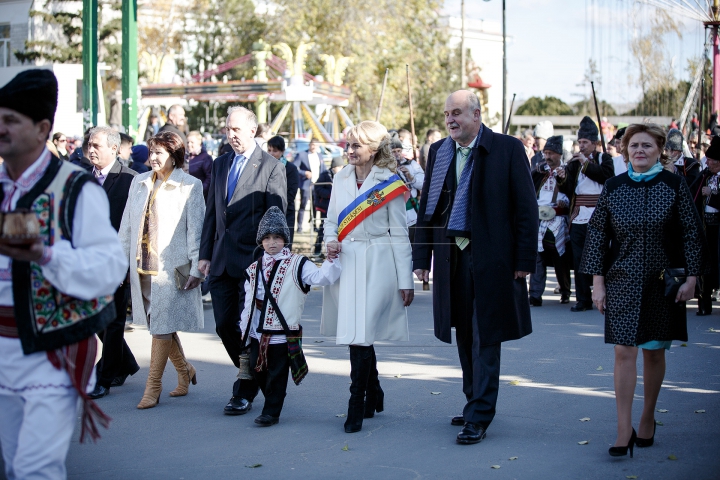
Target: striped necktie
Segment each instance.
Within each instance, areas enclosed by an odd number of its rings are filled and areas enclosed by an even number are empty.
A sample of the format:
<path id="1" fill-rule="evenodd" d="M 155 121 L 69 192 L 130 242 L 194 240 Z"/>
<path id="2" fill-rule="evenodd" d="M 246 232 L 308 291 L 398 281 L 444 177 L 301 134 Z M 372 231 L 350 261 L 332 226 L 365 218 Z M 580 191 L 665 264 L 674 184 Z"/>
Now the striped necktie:
<path id="1" fill-rule="evenodd" d="M 459 147 L 456 171 L 457 183 L 456 195 L 454 203 L 457 204 L 459 212 L 462 208 L 463 213 L 467 212 L 467 202 L 469 201 L 468 192 L 472 164 L 467 165 L 467 161 L 472 147 Z M 462 250 L 471 242 L 467 237 L 455 236 L 456 245 Z M 455 225 L 455 219 L 451 213 L 451 224 Z M 463 223 L 467 224 L 467 219 L 464 219 Z M 466 165 L 470 168 L 465 169 Z"/>

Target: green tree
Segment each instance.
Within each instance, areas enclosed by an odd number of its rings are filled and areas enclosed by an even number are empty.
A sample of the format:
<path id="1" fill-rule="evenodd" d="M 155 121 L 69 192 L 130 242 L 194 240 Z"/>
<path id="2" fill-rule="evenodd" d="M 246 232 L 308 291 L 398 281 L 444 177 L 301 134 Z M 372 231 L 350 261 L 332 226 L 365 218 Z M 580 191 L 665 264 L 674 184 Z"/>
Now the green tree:
<path id="1" fill-rule="evenodd" d="M 518 115 L 538 115 L 542 116 L 561 115 L 573 115 L 573 109 L 567 104 L 558 98 L 551 96 L 547 96 L 543 98 L 537 97 L 531 97 L 518 108 L 515 114 Z"/>
<path id="2" fill-rule="evenodd" d="M 572 110 L 575 115 L 586 116 L 586 115 L 596 119 L 597 114 L 594 103 L 593 98 L 585 98 L 573 104 Z M 616 110 L 610 104 L 603 100 L 598 100 L 598 107 L 601 116 L 617 115 Z"/>
<path id="3" fill-rule="evenodd" d="M 14 56 L 23 63 L 29 62 L 44 61 L 55 63 L 77 63 L 82 61 L 82 12 L 67 12 L 61 7 L 67 0 L 47 0 L 40 6 L 41 10 L 30 10 L 29 15 L 30 19 L 40 19 L 43 23 L 45 29 L 59 31 L 60 41 L 43 40 L 25 41 L 25 51 L 14 50 Z"/>

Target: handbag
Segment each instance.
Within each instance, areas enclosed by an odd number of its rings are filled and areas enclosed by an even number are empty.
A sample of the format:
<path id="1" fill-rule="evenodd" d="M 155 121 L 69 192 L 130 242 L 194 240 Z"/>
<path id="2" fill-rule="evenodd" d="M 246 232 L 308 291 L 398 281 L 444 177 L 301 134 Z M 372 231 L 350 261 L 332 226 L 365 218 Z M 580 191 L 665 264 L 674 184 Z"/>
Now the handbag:
<path id="1" fill-rule="evenodd" d="M 174 272 L 176 288 L 179 290 L 183 290 L 190 276 L 190 272 L 192 264 L 190 261 L 188 264 L 177 267 L 175 267 Z"/>
<path id="2" fill-rule="evenodd" d="M 666 297 L 674 298 L 677 296 L 680 286 L 684 284 L 688 278 L 684 268 L 665 268 L 661 274 L 660 279 L 664 280 L 665 292 Z"/>

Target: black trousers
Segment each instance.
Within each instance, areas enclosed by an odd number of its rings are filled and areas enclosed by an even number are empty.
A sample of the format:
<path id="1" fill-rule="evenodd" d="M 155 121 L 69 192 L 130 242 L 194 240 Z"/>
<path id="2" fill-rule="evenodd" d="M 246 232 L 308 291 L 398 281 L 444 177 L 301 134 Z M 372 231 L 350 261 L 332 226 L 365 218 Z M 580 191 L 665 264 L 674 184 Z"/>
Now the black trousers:
<path id="1" fill-rule="evenodd" d="M 553 264 L 561 295 L 566 295 L 569 297 L 571 292 L 570 273 L 570 266 L 568 262 L 569 251 L 560 256 L 555 245 L 555 236 L 549 228 L 546 232 L 543 243 L 544 252 L 538 252 L 536 267 L 536 271 L 530 275 L 530 279 L 529 296 L 541 299 L 546 286 L 547 272 L 547 264 Z"/>
<path id="2" fill-rule="evenodd" d="M 592 281 L 592 275 L 580 273 L 579 269 L 587 234 L 587 224 L 572 224 L 570 228 L 570 235 L 572 247 L 574 273 L 576 298 L 578 302 L 588 303 L 592 303 L 591 291 Z"/>
<path id="3" fill-rule="evenodd" d="M 97 334 L 103 343 L 101 358 L 97 365 L 96 373 L 98 385 L 108 388 L 115 377 L 122 375 L 132 375 L 138 371 L 139 367 L 133 354 L 124 340 L 124 332 L 127 314 L 127 307 L 130 289 L 129 284 L 125 283 L 117 289 L 114 295 L 114 300 L 116 311 L 116 318 L 102 331 Z"/>
<path id="4" fill-rule="evenodd" d="M 255 371 L 259 353 L 259 343 L 255 338 L 250 338 L 250 363 L 253 380 L 244 380 L 238 395 L 252 402 L 257 395 L 259 387 L 266 400 L 261 414 L 279 417 L 284 404 L 289 376 L 290 369 L 287 343 L 268 345 L 267 360 L 267 370 L 259 372 Z"/>
<path id="5" fill-rule="evenodd" d="M 467 402 L 463 410 L 464 420 L 487 428 L 495 416 L 499 385 L 501 343 L 483 345 L 480 333 L 474 298 L 474 284 L 472 266 L 472 258 L 469 246 L 462 250 L 453 245 L 453 269 L 451 280 L 452 314 L 456 331 L 456 340 L 463 377 L 463 389 Z"/>
<path id="6" fill-rule="evenodd" d="M 245 301 L 244 278 L 235 278 L 224 271 L 221 276 L 210 276 L 210 290 L 212 298 L 214 316 L 216 325 L 216 331 L 233 363 L 238 368 L 242 341 L 242 336 L 237 324 Z M 242 381 L 238 379 L 233 384 L 233 396 L 239 396 L 239 391 Z"/>
<path id="7" fill-rule="evenodd" d="M 320 254 L 322 247 L 322 243 L 324 239 L 324 222 L 328 215 L 324 212 L 320 212 L 321 220 L 320 226 L 318 229 L 314 247 L 314 254 Z"/>
<path id="8" fill-rule="evenodd" d="M 710 273 L 702 277 L 701 284 L 701 297 L 699 300 L 699 306 L 700 310 L 711 312 L 712 307 L 712 291 L 718 287 L 719 281 L 719 269 L 718 260 L 719 256 L 718 251 L 720 247 L 719 236 L 720 226 L 716 225 L 706 225 L 705 232 L 708 245 L 708 250 L 707 258 L 710 269 Z"/>

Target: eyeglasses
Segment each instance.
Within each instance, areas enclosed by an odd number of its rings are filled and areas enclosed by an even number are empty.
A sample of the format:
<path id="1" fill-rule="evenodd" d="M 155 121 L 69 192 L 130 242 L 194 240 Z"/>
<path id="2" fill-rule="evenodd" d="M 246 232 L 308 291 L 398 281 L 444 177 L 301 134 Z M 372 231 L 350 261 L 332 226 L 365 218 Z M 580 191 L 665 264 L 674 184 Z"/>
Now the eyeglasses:
<path id="1" fill-rule="evenodd" d="M 59 138 L 58 143 L 66 143 L 67 141 L 67 139 L 60 139 Z"/>

